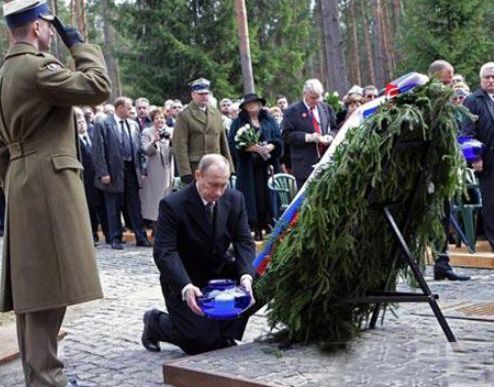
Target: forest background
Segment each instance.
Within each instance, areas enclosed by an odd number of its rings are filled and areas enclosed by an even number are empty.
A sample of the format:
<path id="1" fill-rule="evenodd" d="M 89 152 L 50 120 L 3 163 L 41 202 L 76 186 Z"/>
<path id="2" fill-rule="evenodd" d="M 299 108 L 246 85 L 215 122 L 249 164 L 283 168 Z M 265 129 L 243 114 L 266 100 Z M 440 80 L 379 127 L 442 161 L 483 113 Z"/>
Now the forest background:
<path id="1" fill-rule="evenodd" d="M 393 78 L 411 71 L 426 72 L 429 64 L 436 59 L 445 59 L 454 65 L 456 72 L 463 74 L 471 87 L 476 88 L 479 82 L 478 72 L 481 65 L 494 59 L 494 29 L 488 28 L 494 20 L 494 2 L 482 0 L 246 0 L 252 64 L 256 91 L 273 103 L 278 94 L 285 94 L 290 100 L 299 99 L 304 79 L 319 78 L 328 90 L 336 90 L 342 95 L 353 85 L 373 84 L 381 88 Z M 125 95 L 135 98 L 146 95 L 154 104 L 162 104 L 165 99 L 178 98 L 186 102 L 190 99 L 187 83 L 200 76 L 210 79 L 216 97 L 240 98 L 243 91 L 234 0 L 49 0 L 52 8 L 66 22 L 78 26 L 86 40 L 102 45 L 113 86 L 112 96 Z M 53 54 L 65 61 L 70 56 L 58 38 L 52 48 Z M 8 35 L 5 27 L 0 35 L 0 49 L 4 54 L 8 48 Z"/>

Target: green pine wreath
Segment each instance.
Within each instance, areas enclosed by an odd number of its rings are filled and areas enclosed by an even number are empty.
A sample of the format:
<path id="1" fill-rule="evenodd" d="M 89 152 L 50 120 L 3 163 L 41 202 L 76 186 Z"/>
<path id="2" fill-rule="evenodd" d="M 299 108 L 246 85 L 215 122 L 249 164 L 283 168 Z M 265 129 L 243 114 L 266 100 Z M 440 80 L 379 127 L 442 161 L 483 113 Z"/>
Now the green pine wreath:
<path id="1" fill-rule="evenodd" d="M 358 334 L 372 310 L 369 304 L 350 305 L 334 303 L 338 299 L 364 296 L 370 290 L 394 289 L 399 275 L 406 271 L 405 265 L 391 254 L 395 241 L 382 213 L 369 206 L 369 191 L 374 191 L 373 202 L 392 201 L 398 204 L 406 201 L 414 190 L 415 201 L 393 214 L 400 224 L 408 214 L 410 218 L 405 237 L 415 257 L 422 259 L 427 244 L 434 240 L 440 246 L 445 237 L 441 219 L 444 214 L 444 201 L 459 189 L 464 162 L 456 141 L 458 126 L 455 117 L 459 108 L 450 104 L 451 89 L 434 80 L 410 93 L 399 96 L 379 109 L 377 113 L 357 128 L 350 130 L 334 154 L 333 161 L 309 187 L 295 227 L 291 228 L 275 246 L 272 261 L 266 273 L 256 283 L 257 294 L 268 303 L 268 317 L 271 326 L 285 325 L 290 342 L 323 342 L 346 341 Z M 424 163 L 414 152 L 392 152 L 397 141 L 430 141 Z M 423 177 L 416 191 L 416 171 Z"/>

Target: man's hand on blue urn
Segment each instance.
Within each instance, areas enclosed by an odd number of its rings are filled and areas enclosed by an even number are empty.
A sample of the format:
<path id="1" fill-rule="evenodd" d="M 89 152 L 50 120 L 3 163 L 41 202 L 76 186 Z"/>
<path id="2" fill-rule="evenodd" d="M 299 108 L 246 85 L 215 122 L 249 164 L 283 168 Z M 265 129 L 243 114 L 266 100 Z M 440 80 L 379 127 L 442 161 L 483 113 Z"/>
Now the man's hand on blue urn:
<path id="1" fill-rule="evenodd" d="M 186 290 L 185 295 L 185 300 L 189 308 L 196 314 L 202 316 L 204 315 L 203 311 L 202 311 L 197 302 L 197 298 L 203 296 L 203 295 L 201 291 L 198 287 L 195 286 L 191 286 Z"/>
<path id="2" fill-rule="evenodd" d="M 240 286 L 246 290 L 249 293 L 251 297 L 251 299 L 249 307 L 250 307 L 256 303 L 253 293 L 252 286 L 252 277 L 251 277 L 247 275 L 245 276 L 243 276 L 240 281 Z"/>

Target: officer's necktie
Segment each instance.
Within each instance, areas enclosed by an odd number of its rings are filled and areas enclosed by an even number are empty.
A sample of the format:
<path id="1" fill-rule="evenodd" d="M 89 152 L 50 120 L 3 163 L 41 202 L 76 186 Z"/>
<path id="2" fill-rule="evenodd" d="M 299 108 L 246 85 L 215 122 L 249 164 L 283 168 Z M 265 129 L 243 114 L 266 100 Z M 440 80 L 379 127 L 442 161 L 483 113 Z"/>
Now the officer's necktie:
<path id="1" fill-rule="evenodd" d="M 212 202 L 208 202 L 205 206 L 206 214 L 208 218 L 210 224 L 213 224 L 214 218 L 214 203 Z"/>

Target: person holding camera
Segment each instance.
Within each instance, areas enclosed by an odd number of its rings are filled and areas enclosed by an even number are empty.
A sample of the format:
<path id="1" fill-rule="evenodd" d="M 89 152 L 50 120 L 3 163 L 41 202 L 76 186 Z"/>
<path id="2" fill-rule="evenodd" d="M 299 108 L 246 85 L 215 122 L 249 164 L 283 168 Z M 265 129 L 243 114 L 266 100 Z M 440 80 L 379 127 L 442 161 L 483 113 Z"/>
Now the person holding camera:
<path id="1" fill-rule="evenodd" d="M 159 201 L 172 191 L 174 166 L 171 147 L 172 129 L 166 126 L 166 121 L 164 113 L 161 108 L 155 108 L 150 113 L 150 117 L 153 125 L 144 129 L 141 136 L 141 142 L 142 150 L 147 158 L 147 177 L 143 182 L 142 188 L 140 191 L 140 196 L 143 219 L 151 221 L 153 225 L 153 235 L 155 230 L 159 209 Z"/>
<path id="2" fill-rule="evenodd" d="M 63 371 L 63 364 L 57 357 L 57 339 L 67 306 L 103 297 L 96 264 L 91 227 L 81 174 L 83 169 L 78 157 L 77 137 L 73 113 L 73 105 L 96 105 L 108 99 L 111 91 L 111 84 L 100 47 L 84 43 L 78 31 L 72 27 L 66 27 L 52 14 L 45 0 L 14 0 L 3 4 L 4 18 L 9 29 L 11 43 L 0 72 L 0 175 L 7 198 L 7 215 L 0 285 L 0 312 L 15 310 L 19 348 L 27 386 L 66 386 L 67 380 Z M 56 29 L 73 58 L 75 70 L 64 67 L 49 51 L 54 32 L 52 26 Z"/>

